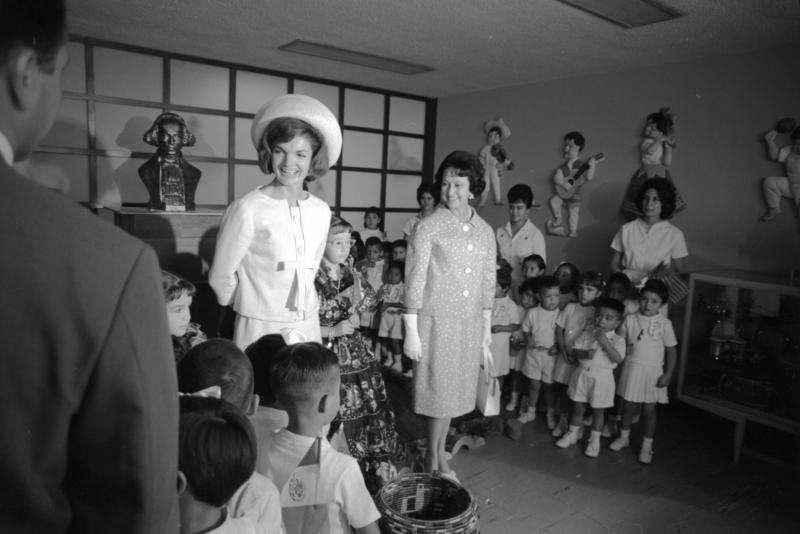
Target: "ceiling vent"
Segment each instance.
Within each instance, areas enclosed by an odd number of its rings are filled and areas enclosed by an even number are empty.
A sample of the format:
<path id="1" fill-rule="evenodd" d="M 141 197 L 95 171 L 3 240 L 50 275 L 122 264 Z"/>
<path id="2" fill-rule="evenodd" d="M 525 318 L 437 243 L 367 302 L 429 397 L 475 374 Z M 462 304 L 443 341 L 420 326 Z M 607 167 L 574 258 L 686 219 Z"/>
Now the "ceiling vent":
<path id="1" fill-rule="evenodd" d="M 655 0 L 558 0 L 561 2 L 628 29 L 634 28 L 667 21 L 682 17 L 684 14 Z"/>
<path id="2" fill-rule="evenodd" d="M 433 68 L 390 58 L 345 49 L 329 45 L 300 40 L 296 40 L 277 48 L 281 50 L 328 59 L 408 75 L 418 74 L 433 71 Z"/>

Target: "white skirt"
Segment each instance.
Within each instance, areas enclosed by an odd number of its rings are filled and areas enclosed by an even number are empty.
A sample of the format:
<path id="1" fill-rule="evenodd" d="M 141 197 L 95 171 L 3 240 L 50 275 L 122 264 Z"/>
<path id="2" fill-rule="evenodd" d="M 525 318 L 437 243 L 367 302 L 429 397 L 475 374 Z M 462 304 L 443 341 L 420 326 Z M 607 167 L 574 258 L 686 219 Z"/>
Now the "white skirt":
<path id="1" fill-rule="evenodd" d="M 668 396 L 667 387 L 657 388 L 656 385 L 658 379 L 663 373 L 663 369 L 658 366 L 645 365 L 630 361 L 625 361 L 619 379 L 617 390 L 617 394 L 627 401 L 641 403 L 653 403 L 668 404 Z"/>
<path id="2" fill-rule="evenodd" d="M 234 330 L 233 341 L 241 350 L 245 350 L 248 346 L 265 335 L 270 334 L 280 334 L 282 329 L 287 328 L 291 328 L 297 330 L 303 334 L 307 341 L 312 341 L 321 342 L 321 334 L 318 313 L 314 312 L 309 319 L 293 322 L 283 322 L 262 320 L 237 314 L 234 326 Z"/>

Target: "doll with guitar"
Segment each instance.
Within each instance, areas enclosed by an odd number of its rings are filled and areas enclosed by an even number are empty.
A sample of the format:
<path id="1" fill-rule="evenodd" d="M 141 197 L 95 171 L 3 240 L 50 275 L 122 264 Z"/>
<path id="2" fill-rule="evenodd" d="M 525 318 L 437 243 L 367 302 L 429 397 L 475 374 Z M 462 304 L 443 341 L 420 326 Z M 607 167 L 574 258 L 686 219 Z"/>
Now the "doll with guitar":
<path id="1" fill-rule="evenodd" d="M 548 202 L 554 217 L 546 222 L 546 230 L 549 235 L 577 237 L 581 199 L 580 191 L 585 182 L 593 180 L 596 164 L 606 158 L 603 153 L 596 154 L 584 162 L 578 159 L 579 154 L 585 145 L 585 138 L 580 132 L 572 131 L 564 136 L 563 154 L 565 161 L 556 171 L 553 180 L 556 193 Z M 564 224 L 562 213 L 564 206 L 567 211 L 567 224 Z"/>

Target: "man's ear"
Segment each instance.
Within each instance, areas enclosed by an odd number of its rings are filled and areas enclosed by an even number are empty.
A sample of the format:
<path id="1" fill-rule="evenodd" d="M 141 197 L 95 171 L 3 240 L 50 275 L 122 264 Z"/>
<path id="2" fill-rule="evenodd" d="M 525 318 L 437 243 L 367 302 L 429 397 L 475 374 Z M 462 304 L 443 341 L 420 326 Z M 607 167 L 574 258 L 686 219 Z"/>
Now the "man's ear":
<path id="1" fill-rule="evenodd" d="M 8 87 L 13 105 L 20 110 L 30 110 L 36 106 L 38 98 L 38 84 L 41 74 L 35 50 L 25 47 L 21 47 L 12 52 L 7 64 Z"/>
<path id="2" fill-rule="evenodd" d="M 177 471 L 177 493 L 180 495 L 186 490 L 188 483 L 186 478 L 182 471 Z"/>
<path id="3" fill-rule="evenodd" d="M 328 394 L 324 394 L 320 399 L 318 406 L 318 412 L 321 413 L 325 413 L 326 411 L 327 405 L 330 401 L 331 400 L 329 395 Z"/>

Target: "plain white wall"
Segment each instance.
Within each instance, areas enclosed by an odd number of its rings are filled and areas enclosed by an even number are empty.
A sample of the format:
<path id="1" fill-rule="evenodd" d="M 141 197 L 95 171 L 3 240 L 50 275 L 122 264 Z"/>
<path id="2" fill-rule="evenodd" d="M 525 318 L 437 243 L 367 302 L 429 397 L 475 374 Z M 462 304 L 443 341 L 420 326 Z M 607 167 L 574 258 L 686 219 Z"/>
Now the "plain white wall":
<path id="1" fill-rule="evenodd" d="M 778 49 L 749 54 L 529 85 L 443 98 L 438 101 L 436 165 L 452 150 L 461 149 L 477 152 L 486 141 L 481 125 L 490 118 L 503 117 L 513 132 L 505 145 L 516 166 L 502 183 L 503 197 L 512 184 L 525 181 L 533 188 L 541 208 L 532 211 L 532 220 L 541 230 L 550 214 L 546 201 L 553 193 L 551 176 L 561 161 L 562 135 L 571 130 L 579 130 L 588 138 L 583 157 L 601 151 L 608 156 L 599 166 L 594 181 L 584 187 L 584 202 L 578 238 L 546 237 L 549 267 L 564 259 L 584 268 L 607 272 L 610 255 L 609 242 L 624 220 L 618 212 L 626 186 L 639 164 L 639 146 L 645 116 L 667 105 L 676 113 L 676 138 L 678 144 L 670 170 L 689 207 L 672 221 L 686 233 L 690 254 L 688 269 L 731 268 L 781 273 L 800 266 L 800 221 L 789 201 L 784 201 L 784 215 L 765 224 L 757 221 L 764 209 L 760 186 L 761 177 L 783 172 L 783 166 L 768 160 L 761 136 L 781 117 L 792 116 L 800 122 L 800 72 L 795 49 Z M 494 228 L 507 220 L 506 207 L 487 206 L 478 211 Z M 780 138 L 782 144 L 789 143 L 788 137 Z"/>

